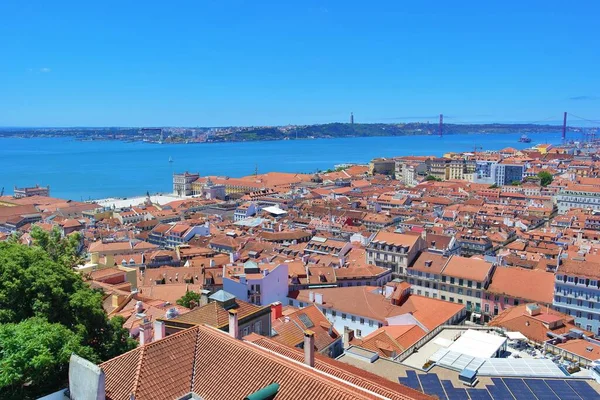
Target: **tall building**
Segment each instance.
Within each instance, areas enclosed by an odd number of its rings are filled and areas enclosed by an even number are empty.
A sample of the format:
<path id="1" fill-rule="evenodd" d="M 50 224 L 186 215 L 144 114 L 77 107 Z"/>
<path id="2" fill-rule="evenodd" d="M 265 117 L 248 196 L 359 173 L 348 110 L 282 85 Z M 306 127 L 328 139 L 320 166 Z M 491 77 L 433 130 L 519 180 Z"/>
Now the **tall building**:
<path id="1" fill-rule="evenodd" d="M 351 111 L 350 122 L 352 124 L 354 124 L 354 117 L 352 112 Z"/>
<path id="2" fill-rule="evenodd" d="M 600 336 L 600 264 L 582 260 L 565 260 L 558 268 L 555 276 L 554 295 L 553 305 L 556 310 L 574 317 L 576 325 L 581 328 Z"/>

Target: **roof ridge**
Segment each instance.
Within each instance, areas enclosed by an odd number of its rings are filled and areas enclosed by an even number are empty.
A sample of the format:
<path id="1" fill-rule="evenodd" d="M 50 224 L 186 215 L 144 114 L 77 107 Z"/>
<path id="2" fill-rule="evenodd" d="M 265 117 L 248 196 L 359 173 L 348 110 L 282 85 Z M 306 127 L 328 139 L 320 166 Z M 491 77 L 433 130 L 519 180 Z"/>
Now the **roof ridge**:
<path id="1" fill-rule="evenodd" d="M 190 383 L 190 392 L 193 392 L 194 388 L 195 381 L 196 375 L 196 360 L 198 359 L 198 355 L 200 338 L 200 331 L 197 327 L 196 325 L 195 330 L 196 328 L 196 336 L 194 352 L 194 356 L 192 366 L 191 376 Z"/>
<path id="2" fill-rule="evenodd" d="M 145 345 L 141 345 L 143 346 L 140 346 L 140 353 L 134 377 L 134 382 L 132 390 L 132 394 L 135 396 L 139 386 L 139 382 L 142 366 L 145 356 L 147 350 Z"/>

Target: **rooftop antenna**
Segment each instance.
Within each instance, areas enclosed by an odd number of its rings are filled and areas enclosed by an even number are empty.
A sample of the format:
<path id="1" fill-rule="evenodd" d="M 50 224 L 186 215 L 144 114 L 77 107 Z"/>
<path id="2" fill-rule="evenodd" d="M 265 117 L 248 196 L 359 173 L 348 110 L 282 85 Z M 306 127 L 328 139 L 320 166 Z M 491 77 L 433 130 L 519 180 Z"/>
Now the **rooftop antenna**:
<path id="1" fill-rule="evenodd" d="M 562 133 L 562 141 L 565 142 L 566 140 L 566 136 L 567 118 L 567 112 L 564 112 L 563 120 Z"/>

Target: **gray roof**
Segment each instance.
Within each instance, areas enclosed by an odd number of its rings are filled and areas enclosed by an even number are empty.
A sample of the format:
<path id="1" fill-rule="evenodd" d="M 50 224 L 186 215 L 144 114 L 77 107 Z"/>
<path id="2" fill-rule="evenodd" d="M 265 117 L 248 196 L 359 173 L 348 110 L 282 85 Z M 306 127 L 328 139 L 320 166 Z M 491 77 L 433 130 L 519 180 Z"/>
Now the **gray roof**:
<path id="1" fill-rule="evenodd" d="M 209 299 L 220 302 L 226 302 L 230 300 L 234 300 L 236 298 L 234 295 L 223 290 L 220 290 L 209 296 Z"/>

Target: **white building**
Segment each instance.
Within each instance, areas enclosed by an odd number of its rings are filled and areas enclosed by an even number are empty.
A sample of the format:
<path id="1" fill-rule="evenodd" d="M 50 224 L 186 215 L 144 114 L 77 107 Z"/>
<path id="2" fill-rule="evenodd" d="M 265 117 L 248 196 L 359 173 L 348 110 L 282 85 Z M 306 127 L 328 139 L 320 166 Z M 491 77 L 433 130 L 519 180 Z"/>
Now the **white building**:
<path id="1" fill-rule="evenodd" d="M 284 303 L 288 293 L 288 265 L 284 263 L 278 264 L 258 264 L 252 261 L 248 261 L 242 266 L 225 266 L 223 276 L 223 289 L 232 294 L 239 299 L 250 303 L 263 306 L 271 304 L 278 301 Z"/>

